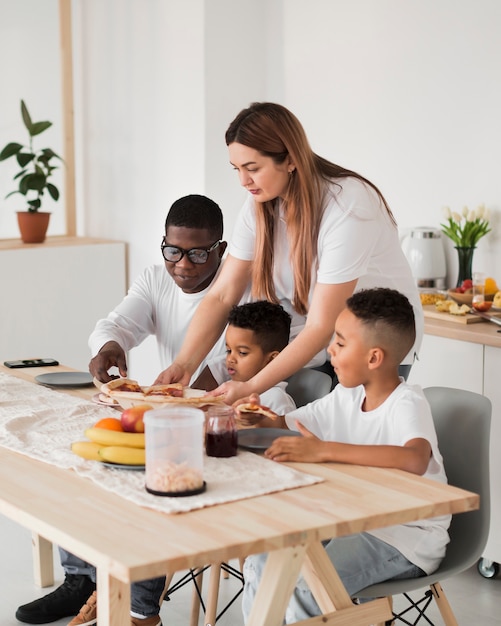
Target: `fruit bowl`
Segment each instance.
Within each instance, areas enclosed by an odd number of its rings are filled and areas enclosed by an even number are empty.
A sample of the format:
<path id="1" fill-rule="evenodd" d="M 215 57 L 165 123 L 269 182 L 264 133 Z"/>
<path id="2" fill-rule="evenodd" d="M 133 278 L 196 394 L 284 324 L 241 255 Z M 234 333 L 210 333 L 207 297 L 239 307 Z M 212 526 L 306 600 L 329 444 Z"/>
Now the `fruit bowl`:
<path id="1" fill-rule="evenodd" d="M 463 304 L 472 305 L 473 294 L 466 292 L 463 293 L 452 290 L 454 289 L 449 289 L 447 292 L 449 298 L 453 299 L 456 303 Z M 484 299 L 489 302 L 493 302 L 494 294 L 486 294 Z"/>

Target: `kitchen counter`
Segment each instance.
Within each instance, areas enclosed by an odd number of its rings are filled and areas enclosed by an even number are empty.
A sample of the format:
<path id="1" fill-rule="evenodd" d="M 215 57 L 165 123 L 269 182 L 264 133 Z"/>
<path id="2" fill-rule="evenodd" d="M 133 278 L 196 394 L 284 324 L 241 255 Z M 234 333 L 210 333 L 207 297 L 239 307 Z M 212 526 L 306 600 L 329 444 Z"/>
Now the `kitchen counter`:
<path id="1" fill-rule="evenodd" d="M 441 320 L 425 318 L 424 329 L 425 334 L 431 335 L 495 347 L 501 348 L 501 334 L 496 331 L 501 330 L 501 326 L 491 322 L 482 322 L 471 324 L 458 324 L 454 322 L 450 322 L 445 319 Z"/>

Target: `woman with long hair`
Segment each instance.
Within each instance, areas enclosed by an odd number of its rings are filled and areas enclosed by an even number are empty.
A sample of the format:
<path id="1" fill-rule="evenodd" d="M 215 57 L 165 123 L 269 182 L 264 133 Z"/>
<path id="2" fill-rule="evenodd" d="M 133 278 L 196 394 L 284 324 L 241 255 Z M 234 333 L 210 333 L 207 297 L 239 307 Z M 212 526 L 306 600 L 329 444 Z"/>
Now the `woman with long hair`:
<path id="1" fill-rule="evenodd" d="M 292 315 L 291 340 L 288 346 L 258 374 L 245 383 L 225 382 L 214 393 L 225 394 L 228 403 L 252 393 L 260 393 L 304 367 L 322 365 L 326 360 L 326 349 L 332 337 L 337 316 L 353 292 L 362 288 L 387 287 L 403 292 L 414 306 L 418 339 L 403 364 L 410 365 L 421 341 L 423 329 L 423 314 L 416 285 L 401 249 L 395 219 L 384 197 L 375 185 L 359 174 L 330 162 L 314 153 L 299 120 L 286 108 L 277 103 L 255 103 L 240 112 L 227 129 L 225 137 L 231 164 L 249 195 L 239 215 L 221 273 L 200 305 L 193 319 L 180 352 L 172 365 L 158 376 L 157 382 L 188 381 L 191 374 L 223 331 L 229 310 L 239 301 L 250 282 L 253 297 L 279 303 Z"/>

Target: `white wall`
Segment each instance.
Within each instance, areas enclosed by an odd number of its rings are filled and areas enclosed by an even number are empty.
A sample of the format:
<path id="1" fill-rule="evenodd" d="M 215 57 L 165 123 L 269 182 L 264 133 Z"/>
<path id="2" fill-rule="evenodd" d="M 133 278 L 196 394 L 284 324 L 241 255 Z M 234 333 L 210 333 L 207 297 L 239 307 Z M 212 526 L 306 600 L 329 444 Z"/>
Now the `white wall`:
<path id="1" fill-rule="evenodd" d="M 0 105 L 0 151 L 7 143 L 16 142 L 28 146 L 29 136 L 21 118 L 20 101 L 24 99 L 33 121 L 51 121 L 55 125 L 33 140 L 33 149 L 38 150 L 49 147 L 62 156 L 62 101 L 59 42 L 58 0 L 15 0 L 0 0 L 0 42 L 1 92 Z M 17 194 L 5 200 L 6 195 L 18 188 L 18 182 L 12 179 L 21 170 L 14 157 L 0 164 L 0 238 L 19 238 L 19 230 L 17 224 L 16 211 L 23 211 L 27 208 L 24 196 Z M 63 194 L 57 204 L 45 193 L 41 210 L 52 212 L 48 235 L 63 234 L 65 227 L 64 196 L 61 170 L 57 170 L 51 180 Z"/>
<path id="2" fill-rule="evenodd" d="M 228 237 L 244 195 L 228 163 L 223 131 L 239 110 L 255 100 L 272 100 L 287 105 L 302 121 L 315 151 L 372 179 L 385 194 L 401 226 L 439 225 L 443 204 L 456 209 L 485 202 L 492 212 L 495 232 L 480 241 L 473 266 L 501 280 L 501 197 L 499 148 L 501 144 L 501 39 L 501 3 L 497 0 L 309 0 L 208 0 L 73 0 L 77 152 L 77 194 L 80 234 L 122 239 L 129 243 L 129 279 L 133 279 L 146 265 L 160 260 L 158 251 L 165 215 L 172 201 L 187 193 L 206 193 L 222 205 Z M 142 374 L 158 370 L 152 341 L 134 355 L 132 363 Z M 450 255 L 450 283 L 455 282 L 455 257 Z M 12 2 L 0 0 L 2 13 Z M 49 14 L 38 16 L 41 21 L 53 19 Z M 15 91 L 15 107 L 21 94 Z"/>
<path id="3" fill-rule="evenodd" d="M 501 42 L 498 35 L 501 25 L 501 3 L 496 0 L 413 0 L 405 2 L 398 0 L 314 0 L 306 5 L 300 0 L 285 1 L 285 101 L 304 122 L 314 149 L 324 156 L 360 171 L 378 185 L 386 196 L 402 227 L 422 225 L 439 226 L 444 204 L 460 210 L 465 204 L 473 208 L 483 202 L 492 210 L 495 231 L 479 243 L 473 265 L 501 281 L 501 185 L 499 152 L 501 144 Z M 450 283 L 456 282 L 455 256 L 450 254 Z"/>

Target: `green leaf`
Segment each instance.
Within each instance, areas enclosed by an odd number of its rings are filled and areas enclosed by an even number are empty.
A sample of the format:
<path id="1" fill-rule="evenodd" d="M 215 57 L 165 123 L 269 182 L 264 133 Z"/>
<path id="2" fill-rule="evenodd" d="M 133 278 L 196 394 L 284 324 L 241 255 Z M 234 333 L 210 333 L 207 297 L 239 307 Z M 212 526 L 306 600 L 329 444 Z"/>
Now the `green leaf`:
<path id="1" fill-rule="evenodd" d="M 40 192 L 42 192 L 46 184 L 46 177 L 42 174 L 38 174 L 30 173 L 20 180 L 19 191 L 25 195 L 28 190 L 34 190 Z"/>
<path id="2" fill-rule="evenodd" d="M 56 158 L 62 160 L 60 156 L 56 154 L 53 150 L 49 148 L 44 148 L 46 149 L 41 150 L 41 152 L 47 159 Z"/>
<path id="3" fill-rule="evenodd" d="M 25 104 L 24 100 L 21 100 L 21 108 L 22 118 L 26 128 L 27 128 L 29 133 L 31 134 L 30 130 L 32 126 L 32 122 L 31 117 Z"/>
<path id="4" fill-rule="evenodd" d="M 21 152 L 20 151 L 17 155 L 17 160 L 19 164 L 23 168 L 35 158 L 35 155 L 31 153 Z"/>
<path id="5" fill-rule="evenodd" d="M 18 190 L 14 190 L 16 191 L 13 191 L 6 195 L 5 198 L 6 199 L 11 196 L 18 193 L 22 193 Z"/>
<path id="6" fill-rule="evenodd" d="M 59 199 L 59 191 L 56 186 L 50 183 L 47 183 L 47 189 L 51 197 L 56 201 Z"/>
<path id="7" fill-rule="evenodd" d="M 0 154 L 0 161 L 2 161 L 18 153 L 23 147 L 21 144 L 15 142 L 11 142 L 5 146 Z"/>
<path id="8" fill-rule="evenodd" d="M 19 173 L 15 175 L 13 180 L 15 180 L 25 175 L 27 171 L 28 170 L 24 169 L 19 172 Z"/>
<path id="9" fill-rule="evenodd" d="M 37 199 L 30 200 L 26 203 L 32 208 L 27 209 L 32 212 L 36 212 L 41 206 L 41 201 L 39 198 L 35 198 Z"/>
<path id="10" fill-rule="evenodd" d="M 40 121 L 42 122 L 37 122 L 32 124 L 31 128 L 29 130 L 30 134 L 32 137 L 36 135 L 40 134 L 53 125 L 52 124 L 52 123 L 48 121 Z"/>

